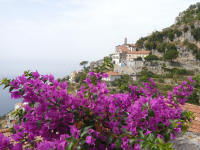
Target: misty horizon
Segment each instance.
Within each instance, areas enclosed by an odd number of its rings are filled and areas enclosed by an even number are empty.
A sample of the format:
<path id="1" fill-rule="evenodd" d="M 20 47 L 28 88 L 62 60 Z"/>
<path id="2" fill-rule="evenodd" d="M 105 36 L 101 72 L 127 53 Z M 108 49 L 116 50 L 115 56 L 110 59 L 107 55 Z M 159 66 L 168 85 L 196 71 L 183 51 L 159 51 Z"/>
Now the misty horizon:
<path id="1" fill-rule="evenodd" d="M 139 1 L 131 0 L 112 0 L 108 1 L 104 0 L 100 1 L 86 0 L 59 0 L 55 1 L 51 0 L 0 0 L 0 70 L 0 80 L 4 77 L 13 78 L 20 75 L 26 70 L 37 71 L 42 74 L 52 74 L 57 78 L 61 78 L 67 75 L 71 72 L 80 69 L 79 63 L 82 61 L 94 61 L 100 59 L 114 52 L 115 46 L 123 43 L 125 37 L 128 37 L 128 43 L 134 43 L 140 38 L 148 35 L 157 30 L 161 30 L 173 24 L 179 13 L 186 9 L 192 4 L 199 2 L 196 0 L 176 0 L 155 0 L 149 1 L 143 0 Z M 14 101 L 10 100 L 10 96 L 7 90 L 3 90 L 0 86 L 0 116 L 14 108 Z"/>

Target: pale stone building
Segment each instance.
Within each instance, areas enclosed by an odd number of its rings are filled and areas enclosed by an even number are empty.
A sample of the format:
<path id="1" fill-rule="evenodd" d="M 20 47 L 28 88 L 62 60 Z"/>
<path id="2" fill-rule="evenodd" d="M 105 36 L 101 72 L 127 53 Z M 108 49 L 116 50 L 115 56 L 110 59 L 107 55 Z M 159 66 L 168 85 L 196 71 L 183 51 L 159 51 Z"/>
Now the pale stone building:
<path id="1" fill-rule="evenodd" d="M 109 71 L 108 73 L 107 71 L 108 77 L 107 78 L 103 78 L 104 81 L 113 81 L 122 77 L 121 76 L 119 73 L 111 71 Z"/>
<path id="2" fill-rule="evenodd" d="M 126 62 L 130 62 L 134 61 L 138 58 L 141 57 L 144 62 L 144 58 L 150 54 L 150 51 L 144 50 L 136 50 L 136 45 L 134 44 L 128 44 L 127 42 L 127 38 L 125 38 L 124 43 L 125 44 L 116 46 L 115 52 L 112 56 L 112 62 L 117 65 L 124 66 L 122 65 L 126 65 Z"/>

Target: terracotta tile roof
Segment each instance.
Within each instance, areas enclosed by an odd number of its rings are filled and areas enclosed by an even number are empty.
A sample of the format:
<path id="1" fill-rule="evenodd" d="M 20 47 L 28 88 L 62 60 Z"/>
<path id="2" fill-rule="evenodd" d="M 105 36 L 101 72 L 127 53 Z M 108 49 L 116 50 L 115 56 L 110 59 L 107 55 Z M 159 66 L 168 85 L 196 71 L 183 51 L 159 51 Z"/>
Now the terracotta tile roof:
<path id="1" fill-rule="evenodd" d="M 122 52 L 127 53 L 132 51 L 125 46 L 126 45 L 122 45 L 118 47 L 117 48 L 118 53 L 119 52 Z"/>
<path id="2" fill-rule="evenodd" d="M 133 54 L 137 55 L 144 54 L 149 54 L 151 52 L 146 50 L 142 50 L 140 51 L 131 51 L 127 53 L 129 54 Z"/>
<path id="3" fill-rule="evenodd" d="M 188 130 L 193 132 L 200 133 L 200 106 L 195 105 L 186 103 L 184 106 L 182 106 L 183 109 L 187 111 L 190 111 L 194 113 L 195 118 L 192 122 L 192 123 L 189 128 Z"/>
<path id="4" fill-rule="evenodd" d="M 136 51 L 132 51 L 124 45 L 122 45 L 118 47 L 117 50 L 119 52 L 123 52 L 127 54 L 133 54 L 137 55 L 144 54 L 149 54 L 150 52 L 151 51 L 144 50 Z"/>
<path id="5" fill-rule="evenodd" d="M 119 76 L 120 74 L 116 72 L 110 71 L 109 72 L 105 72 L 110 76 Z"/>

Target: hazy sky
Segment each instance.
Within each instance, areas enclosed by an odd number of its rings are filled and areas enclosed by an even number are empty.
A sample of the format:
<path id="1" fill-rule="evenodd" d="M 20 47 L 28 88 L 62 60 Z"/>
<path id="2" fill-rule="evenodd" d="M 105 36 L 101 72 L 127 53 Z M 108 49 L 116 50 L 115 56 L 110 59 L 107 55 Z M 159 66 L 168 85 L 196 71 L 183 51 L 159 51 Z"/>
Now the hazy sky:
<path id="1" fill-rule="evenodd" d="M 114 52 L 114 47 L 122 43 L 125 37 L 128 37 L 128 42 L 133 43 L 142 36 L 145 36 L 156 30 L 160 30 L 173 24 L 176 16 L 182 11 L 189 7 L 189 5 L 198 2 L 197 0 L 0 0 L 0 79 L 3 77 L 7 77 L 12 78 L 23 73 L 23 71 L 29 69 L 33 71 L 37 70 L 43 74 L 47 74 L 51 73 L 57 77 L 62 77 L 65 75 L 78 68 L 79 62 L 83 60 L 88 60 L 90 61 L 99 59 L 113 52 Z M 13 108 L 16 101 L 11 101 L 7 90 L 3 90 L 0 86 L 0 116 Z"/>
<path id="2" fill-rule="evenodd" d="M 191 4 L 198 2 L 197 0 L 0 0 L 0 62 L 4 63 L 8 61 L 13 62 L 13 64 L 24 63 L 30 63 L 47 62 L 45 63 L 79 62 L 82 60 L 95 60 L 103 57 L 114 51 L 114 46 L 122 43 L 125 36 L 128 37 L 128 42 L 133 43 L 142 36 L 148 35 L 153 31 L 167 27 L 173 23 L 175 18 L 179 13 L 187 8 Z"/>

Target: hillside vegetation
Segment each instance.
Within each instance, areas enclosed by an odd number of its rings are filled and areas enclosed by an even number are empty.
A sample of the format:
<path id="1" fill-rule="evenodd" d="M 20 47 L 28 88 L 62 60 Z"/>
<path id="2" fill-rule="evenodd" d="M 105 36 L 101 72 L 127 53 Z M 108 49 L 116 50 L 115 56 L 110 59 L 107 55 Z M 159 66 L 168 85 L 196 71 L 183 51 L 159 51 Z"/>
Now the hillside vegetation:
<path id="1" fill-rule="evenodd" d="M 162 56 L 160 59 L 168 60 L 172 60 L 177 58 L 178 56 L 179 58 L 179 52 L 178 47 L 179 49 L 182 47 L 187 47 L 188 51 L 192 51 L 193 55 L 195 56 L 197 60 L 200 60 L 200 52 L 199 48 L 200 38 L 200 3 L 196 3 L 198 4 L 192 5 L 185 11 L 179 14 L 179 15 L 176 19 L 175 24 L 169 27 L 164 29 L 161 31 L 157 31 L 153 32 L 150 36 L 140 38 L 136 43 L 138 49 L 143 48 L 154 51 L 157 51 Z"/>
<path id="2" fill-rule="evenodd" d="M 138 82 L 147 81 L 150 77 L 157 82 L 158 89 L 164 94 L 171 90 L 173 86 L 181 82 L 186 79 L 191 75 L 196 82 L 195 89 L 193 93 L 188 102 L 193 104 L 200 105 L 200 79 L 199 70 L 196 70 L 196 68 L 199 68 L 200 54 L 200 3 L 195 3 L 197 4 L 192 5 L 187 9 L 179 14 L 179 16 L 175 18 L 175 23 L 169 27 L 164 29 L 161 31 L 154 31 L 151 35 L 144 37 L 140 38 L 136 43 L 137 49 L 144 49 L 151 50 L 151 54 L 145 59 L 153 65 L 158 63 L 159 61 L 164 62 L 162 68 L 165 73 L 157 74 L 147 67 L 143 69 L 143 70 L 140 74 Z M 191 63 L 193 61 L 196 66 L 189 68 L 184 66 Z M 164 65 L 168 62 L 171 62 L 171 66 Z"/>

